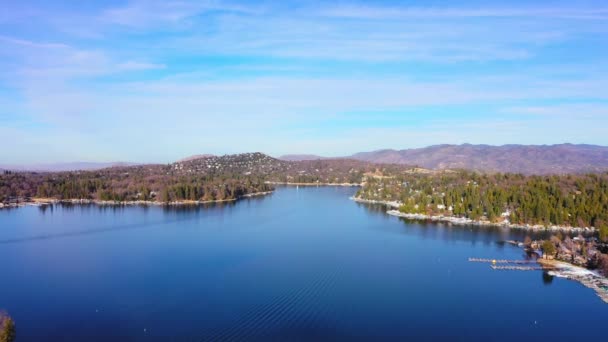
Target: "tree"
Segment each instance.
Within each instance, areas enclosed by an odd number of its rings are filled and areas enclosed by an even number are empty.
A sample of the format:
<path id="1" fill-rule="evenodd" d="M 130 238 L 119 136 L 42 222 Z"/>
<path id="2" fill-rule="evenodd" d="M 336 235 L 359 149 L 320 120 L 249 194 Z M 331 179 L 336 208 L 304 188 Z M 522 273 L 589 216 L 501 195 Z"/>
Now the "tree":
<path id="1" fill-rule="evenodd" d="M 554 245 L 551 241 L 547 240 L 545 240 L 542 245 L 542 249 L 545 255 L 554 256 L 556 252 L 556 249 Z"/>
<path id="2" fill-rule="evenodd" d="M 608 225 L 603 223 L 602 223 L 599 228 L 599 234 L 600 240 L 604 242 L 608 242 Z"/>
<path id="3" fill-rule="evenodd" d="M 15 324 L 11 317 L 4 313 L 0 313 L 0 342 L 11 342 L 15 341 L 16 335 L 16 329 Z"/>
<path id="4" fill-rule="evenodd" d="M 604 276 L 608 276 L 608 255 L 606 254 L 601 254 L 599 257 L 598 264 L 599 265 L 597 265 L 599 269 L 604 275 Z"/>
<path id="5" fill-rule="evenodd" d="M 166 187 L 161 190 L 160 199 L 160 201 L 166 203 L 170 202 L 170 197 L 168 189 Z"/>

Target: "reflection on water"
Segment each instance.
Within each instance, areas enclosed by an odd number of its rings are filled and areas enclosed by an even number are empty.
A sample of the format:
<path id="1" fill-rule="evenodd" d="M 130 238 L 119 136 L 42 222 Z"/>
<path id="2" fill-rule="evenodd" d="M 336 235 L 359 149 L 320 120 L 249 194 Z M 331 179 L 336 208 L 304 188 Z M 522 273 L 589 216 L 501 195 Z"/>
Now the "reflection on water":
<path id="1" fill-rule="evenodd" d="M 160 225 L 169 225 L 195 219 L 196 217 L 191 215 L 213 208 L 216 209 L 215 214 L 221 214 L 223 210 L 235 205 L 233 202 L 225 202 L 221 203 L 207 203 L 199 205 L 167 206 L 159 206 L 171 219 L 163 218 L 155 222 L 148 221 L 140 223 L 106 226 L 98 228 L 89 228 L 80 230 L 72 231 L 55 232 L 49 231 L 42 234 L 31 236 L 26 236 L 4 239 L 0 239 L 0 244 L 15 243 L 71 237 L 96 234 L 131 229 L 138 229 Z M 85 204 L 60 203 L 37 206 L 38 210 L 41 215 L 53 215 L 56 207 L 65 213 L 68 213 L 77 211 L 79 216 L 85 213 L 91 214 L 94 210 L 100 213 L 122 214 L 125 210 L 130 210 L 135 207 L 131 205 L 107 205 Z M 137 205 L 136 208 L 143 214 L 147 213 L 152 207 L 148 205 Z"/>
<path id="2" fill-rule="evenodd" d="M 543 271 L 542 274 L 542 278 L 543 284 L 548 285 L 552 284 L 554 276 L 550 275 L 548 271 Z"/>

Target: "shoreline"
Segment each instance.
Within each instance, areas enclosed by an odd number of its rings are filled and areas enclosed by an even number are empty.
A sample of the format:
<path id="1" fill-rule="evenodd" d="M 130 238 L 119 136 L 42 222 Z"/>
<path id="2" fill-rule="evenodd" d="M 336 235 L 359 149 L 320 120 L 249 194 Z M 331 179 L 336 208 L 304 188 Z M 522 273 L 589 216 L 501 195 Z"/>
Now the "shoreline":
<path id="1" fill-rule="evenodd" d="M 402 204 L 397 201 L 387 201 L 369 200 L 355 197 L 351 197 L 351 200 L 361 203 L 385 205 L 390 208 L 386 213 L 390 215 L 416 221 L 423 221 L 444 222 L 463 226 L 470 225 L 482 227 L 500 227 L 509 229 L 544 230 L 591 233 L 595 232 L 595 228 L 588 228 L 557 226 L 546 227 L 541 225 L 523 225 L 499 223 L 494 223 L 486 221 L 475 221 L 470 219 L 447 216 L 433 216 L 422 214 L 403 213 L 397 210 Z M 608 278 L 595 271 L 560 260 L 551 260 L 538 258 L 536 261 L 549 275 L 559 278 L 575 281 L 588 288 L 593 290 L 596 294 L 603 302 L 608 303 Z"/>
<path id="2" fill-rule="evenodd" d="M 387 206 L 391 208 L 399 208 L 401 205 L 401 203 L 397 201 L 389 201 L 371 200 L 355 197 L 354 196 L 349 198 L 354 201 L 359 203 L 374 204 L 378 204 Z"/>
<path id="3" fill-rule="evenodd" d="M 595 291 L 597 296 L 606 303 L 608 303 L 608 278 L 605 277 L 594 271 L 559 260 L 538 259 L 537 261 L 544 269 L 548 271 L 548 274 L 557 277 L 579 282 L 582 285 Z"/>
<path id="4" fill-rule="evenodd" d="M 465 226 L 470 225 L 482 227 L 489 227 L 515 229 L 519 229 L 537 231 L 545 230 L 546 231 L 554 231 L 586 233 L 593 233 L 597 230 L 593 227 L 587 227 L 553 226 L 522 224 L 500 223 L 495 223 L 487 221 L 469 219 L 451 216 L 445 216 L 441 215 L 437 216 L 433 216 L 424 214 L 404 213 L 395 209 L 400 207 L 401 203 L 397 201 L 386 201 L 370 200 L 353 197 L 351 199 L 357 202 L 364 203 L 385 205 L 392 209 L 388 210 L 386 213 L 390 215 L 416 221 L 425 221 L 442 222 Z"/>
<path id="5" fill-rule="evenodd" d="M 403 213 L 395 209 L 387 211 L 387 214 L 411 220 L 426 221 L 441 222 L 464 226 L 469 225 L 484 227 L 504 228 L 537 231 L 543 231 L 583 233 L 591 233 L 595 232 L 595 228 L 591 227 L 582 228 L 580 227 L 558 226 L 548 226 L 540 225 L 501 223 L 495 223 L 487 221 L 475 220 L 464 218 L 449 216 L 433 216 L 422 214 Z"/>
<path id="6" fill-rule="evenodd" d="M 247 194 L 235 198 L 220 200 L 197 201 L 191 200 L 187 200 L 164 202 L 143 200 L 127 201 L 113 201 L 89 199 L 67 199 L 37 198 L 32 198 L 31 201 L 0 206 L 0 209 L 7 208 L 16 208 L 26 206 L 44 206 L 54 204 L 64 204 L 87 205 L 91 204 L 101 206 L 173 206 L 179 206 L 196 205 L 218 203 L 234 202 L 242 199 L 268 195 L 273 193 L 275 191 L 268 191 L 266 192 L 259 192 Z"/>

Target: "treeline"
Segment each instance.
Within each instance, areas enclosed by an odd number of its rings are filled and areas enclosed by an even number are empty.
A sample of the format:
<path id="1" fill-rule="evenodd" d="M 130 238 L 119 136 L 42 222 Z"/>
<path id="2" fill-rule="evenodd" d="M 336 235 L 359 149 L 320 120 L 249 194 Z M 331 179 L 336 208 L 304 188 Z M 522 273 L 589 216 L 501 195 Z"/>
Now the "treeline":
<path id="1" fill-rule="evenodd" d="M 166 165 L 143 165 L 124 167 L 115 167 L 94 171 L 56 172 L 52 173 L 4 172 L 0 177 L 0 203 L 19 201 L 26 201 L 33 197 L 44 198 L 52 198 L 61 200 L 74 199 L 117 201 L 151 200 L 164 202 L 190 200 L 206 201 L 234 199 L 255 192 L 265 192 L 272 189 L 264 181 L 310 183 L 360 183 L 368 172 L 388 172 L 392 173 L 404 168 L 403 166 L 377 165 L 359 161 L 344 159 L 292 162 L 282 161 L 260 153 L 247 153 L 243 154 L 203 158 Z"/>
<path id="2" fill-rule="evenodd" d="M 260 192 L 267 192 L 273 190 L 271 186 L 265 183 L 263 179 L 251 177 L 240 179 L 224 179 L 220 178 L 208 179 L 193 178 L 163 187 L 157 197 L 159 201 L 164 202 L 188 200 L 197 201 L 212 201 L 236 199 L 249 194 Z"/>
<path id="3" fill-rule="evenodd" d="M 0 174 L 0 203 L 4 203 L 17 198 L 24 198 L 33 196 L 35 194 L 37 187 L 37 183 L 32 180 L 31 174 L 27 173 L 21 173 L 6 171 Z"/>
<path id="4" fill-rule="evenodd" d="M 188 200 L 197 201 L 207 201 L 235 199 L 251 193 L 269 191 L 273 189 L 262 178 L 254 176 L 230 175 L 174 175 L 162 168 L 152 167 L 148 169 L 142 168 L 125 168 L 107 169 L 100 171 L 48 173 L 5 173 L 0 176 L 0 202 L 27 201 L 34 197 L 41 198 L 50 198 L 59 200 L 76 199 L 113 201 L 134 201 L 138 200 L 167 202 Z"/>
<path id="5" fill-rule="evenodd" d="M 399 201 L 403 203 L 402 212 L 450 215 L 477 220 L 484 219 L 494 222 L 507 218 L 511 223 L 523 224 L 562 225 L 585 227 L 597 227 L 608 222 L 608 174 L 533 176 L 526 176 L 518 174 L 481 174 L 465 171 L 424 174 L 400 174 L 390 178 L 375 179 L 371 177 L 360 191 L 359 196 L 370 199 Z"/>

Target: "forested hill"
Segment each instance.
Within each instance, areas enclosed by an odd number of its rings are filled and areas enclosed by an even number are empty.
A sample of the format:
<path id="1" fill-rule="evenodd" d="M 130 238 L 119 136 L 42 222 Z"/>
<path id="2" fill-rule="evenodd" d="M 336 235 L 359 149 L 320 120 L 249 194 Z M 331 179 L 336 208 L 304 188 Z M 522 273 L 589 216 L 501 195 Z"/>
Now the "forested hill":
<path id="1" fill-rule="evenodd" d="M 236 178 L 247 176 L 258 176 L 273 182 L 306 183 L 361 183 L 363 179 L 363 173 L 372 172 L 380 169 L 386 172 L 398 172 L 409 167 L 402 165 L 386 165 L 348 159 L 331 159 L 292 161 L 280 160 L 258 152 L 220 156 L 211 156 L 170 164 L 170 173 L 178 175 L 203 174 L 208 175 L 229 175 Z"/>
<path id="2" fill-rule="evenodd" d="M 602 227 L 608 225 L 608 173 L 578 175 L 526 176 L 519 174 L 482 174 L 466 171 L 443 171 L 430 174 L 412 173 L 405 173 L 391 177 L 369 178 L 365 186 L 359 191 L 358 196 L 364 199 L 386 201 L 396 201 L 402 203 L 400 210 L 405 213 L 423 214 L 433 216 L 444 216 L 463 217 L 474 220 L 487 220 L 496 223 L 506 221 L 517 224 L 573 226 L 578 227 Z"/>
<path id="3" fill-rule="evenodd" d="M 293 162 L 279 160 L 261 153 L 245 153 L 241 154 L 220 156 L 205 156 L 164 165 L 142 165 L 123 167 L 115 167 L 92 171 L 54 172 L 45 173 L 4 171 L 0 177 L 0 202 L 22 201 L 34 197 L 62 199 L 80 199 L 121 201 L 148 200 L 163 202 L 181 200 L 206 201 L 234 199 L 248 194 L 272 190 L 268 182 L 311 183 L 361 183 L 366 172 L 377 172 L 395 173 L 406 166 L 378 165 L 362 161 L 348 160 L 324 160 Z"/>
<path id="4" fill-rule="evenodd" d="M 462 169 L 491 172 L 534 174 L 557 174 L 599 172 L 608 170 L 608 147 L 591 145 L 575 145 L 571 144 L 551 145 L 510 145 L 498 146 L 465 144 L 463 145 L 439 145 L 416 149 L 394 150 L 381 150 L 370 152 L 357 153 L 349 158 L 377 163 L 391 163 L 415 165 L 431 169 Z"/>

